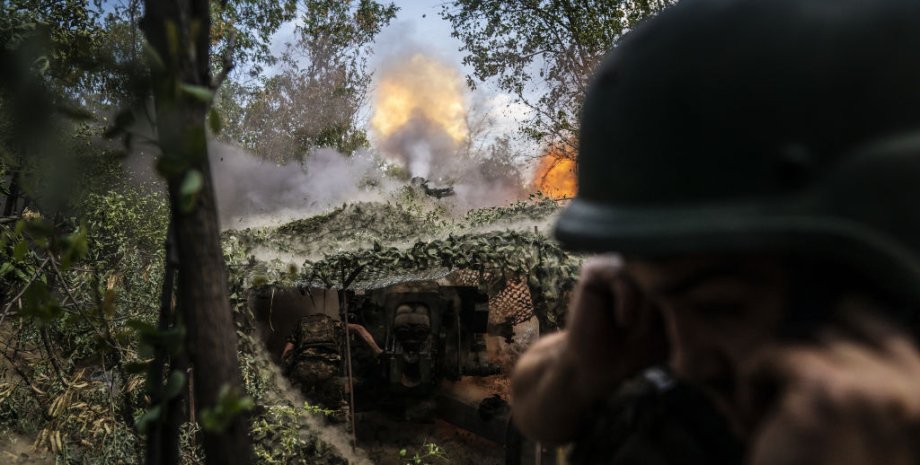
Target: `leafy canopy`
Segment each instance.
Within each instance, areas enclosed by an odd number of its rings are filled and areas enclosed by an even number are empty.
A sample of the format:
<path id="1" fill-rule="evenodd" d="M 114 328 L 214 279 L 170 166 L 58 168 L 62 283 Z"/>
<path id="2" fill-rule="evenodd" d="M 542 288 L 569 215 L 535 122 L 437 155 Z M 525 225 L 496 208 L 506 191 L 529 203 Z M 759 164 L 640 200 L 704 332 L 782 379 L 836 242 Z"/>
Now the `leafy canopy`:
<path id="1" fill-rule="evenodd" d="M 671 4 L 677 0 L 523 0 L 510 2 L 502 0 L 454 0 L 443 5 L 441 15 L 452 24 L 453 36 L 462 41 L 463 63 L 472 67 L 473 73 L 467 78 L 471 86 L 479 82 L 494 81 L 498 88 L 515 96 L 517 102 L 524 104 L 532 111 L 529 120 L 523 123 L 521 130 L 536 142 L 557 145 L 563 154 L 572 155 L 578 139 L 578 116 L 590 76 L 598 62 L 626 31 L 640 21 Z"/>

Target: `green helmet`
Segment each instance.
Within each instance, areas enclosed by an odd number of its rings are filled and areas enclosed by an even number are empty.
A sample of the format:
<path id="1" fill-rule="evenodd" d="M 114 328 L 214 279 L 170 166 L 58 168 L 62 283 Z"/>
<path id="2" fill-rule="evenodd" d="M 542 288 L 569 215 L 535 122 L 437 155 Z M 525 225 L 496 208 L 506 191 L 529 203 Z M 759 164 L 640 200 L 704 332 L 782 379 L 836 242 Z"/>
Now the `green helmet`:
<path id="1" fill-rule="evenodd" d="M 581 251 L 614 251 L 641 257 L 768 251 L 812 256 L 850 266 L 882 286 L 885 291 L 912 304 L 920 304 L 920 0 L 684 0 L 632 32 L 603 60 L 589 89 L 583 110 L 578 165 L 579 193 L 559 218 L 555 235 L 566 248 Z"/>

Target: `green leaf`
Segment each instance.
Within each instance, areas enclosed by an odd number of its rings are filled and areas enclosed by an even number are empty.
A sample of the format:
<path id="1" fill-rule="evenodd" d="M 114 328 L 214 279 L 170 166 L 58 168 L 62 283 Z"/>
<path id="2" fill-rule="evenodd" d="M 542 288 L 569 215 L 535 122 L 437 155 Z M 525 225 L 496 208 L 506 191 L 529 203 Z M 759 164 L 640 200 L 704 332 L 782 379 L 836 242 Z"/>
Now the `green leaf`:
<path id="1" fill-rule="evenodd" d="M 65 269 L 70 267 L 70 265 L 86 257 L 88 251 L 87 228 L 80 227 L 72 233 L 63 237 L 62 241 L 64 248 L 61 254 L 61 266 Z"/>
<path id="2" fill-rule="evenodd" d="M 41 220 L 31 220 L 24 223 L 22 231 L 34 239 L 46 239 L 52 237 L 54 230 L 53 226 L 48 222 Z"/>
<path id="3" fill-rule="evenodd" d="M 62 309 L 59 302 L 49 291 L 46 284 L 40 280 L 36 280 L 24 293 L 24 305 L 21 314 L 26 317 L 34 319 L 40 325 L 46 325 L 57 319 L 62 314 Z"/>
<path id="4" fill-rule="evenodd" d="M 50 61 L 47 56 L 43 55 L 34 60 L 32 64 L 32 70 L 40 74 L 44 74 L 50 67 Z"/>
<path id="5" fill-rule="evenodd" d="M 180 394 L 186 385 L 186 375 L 179 371 L 172 371 L 167 381 L 164 391 L 165 400 L 174 398 Z"/>
<path id="6" fill-rule="evenodd" d="M 158 331 L 155 343 L 165 348 L 169 355 L 177 355 L 184 349 L 185 331 L 184 327 L 175 327 L 162 331 Z"/>
<path id="7" fill-rule="evenodd" d="M 142 40 L 142 45 L 144 54 L 147 60 L 147 63 L 151 70 L 151 71 L 160 72 L 164 71 L 166 67 L 162 59 L 156 49 L 146 40 Z"/>
<path id="8" fill-rule="evenodd" d="M 217 110 L 217 109 L 212 107 L 209 112 L 208 119 L 209 126 L 211 130 L 214 134 L 219 134 L 223 127 L 223 123 Z"/>
<path id="9" fill-rule="evenodd" d="M 150 426 L 154 423 L 158 421 L 161 415 L 161 405 L 156 405 L 147 410 L 141 415 L 135 419 L 135 423 L 138 429 L 141 433 L 146 433 Z"/>
<path id="10" fill-rule="evenodd" d="M 133 319 L 126 322 L 126 326 L 136 331 L 140 334 L 147 333 L 152 333 L 157 331 L 157 328 L 153 325 L 147 322 L 139 320 Z"/>
<path id="11" fill-rule="evenodd" d="M 138 345 L 138 356 L 145 359 L 149 359 L 153 358 L 156 354 L 154 348 L 150 344 L 146 343 L 142 343 Z"/>
<path id="12" fill-rule="evenodd" d="M 225 431 L 236 417 L 246 411 L 250 410 L 254 405 L 253 400 L 247 396 L 240 396 L 236 389 L 231 389 L 229 385 L 222 386 L 218 396 L 217 403 L 212 407 L 203 409 L 201 413 L 201 425 L 204 430 L 219 433 Z"/>
<path id="13" fill-rule="evenodd" d="M 16 261 L 22 261 L 27 253 L 29 249 L 28 244 L 25 240 L 21 240 L 16 243 L 13 249 L 13 259 Z"/>
<path id="14" fill-rule="evenodd" d="M 183 344 L 185 336 L 185 331 L 183 327 L 176 327 L 160 330 L 152 324 L 137 320 L 130 320 L 125 324 L 137 332 L 142 345 L 146 345 L 152 348 L 165 348 L 169 354 L 174 355 L 180 352 L 183 348 Z"/>
<path id="15" fill-rule="evenodd" d="M 179 86 L 180 90 L 186 95 L 204 103 L 210 103 L 214 96 L 214 92 L 209 88 L 202 86 L 185 83 L 181 83 Z"/>
<path id="16" fill-rule="evenodd" d="M 198 195 L 202 188 L 204 179 L 200 171 L 192 169 L 188 171 L 180 187 L 180 199 L 179 199 L 181 211 L 186 213 L 192 211 L 195 207 Z"/>

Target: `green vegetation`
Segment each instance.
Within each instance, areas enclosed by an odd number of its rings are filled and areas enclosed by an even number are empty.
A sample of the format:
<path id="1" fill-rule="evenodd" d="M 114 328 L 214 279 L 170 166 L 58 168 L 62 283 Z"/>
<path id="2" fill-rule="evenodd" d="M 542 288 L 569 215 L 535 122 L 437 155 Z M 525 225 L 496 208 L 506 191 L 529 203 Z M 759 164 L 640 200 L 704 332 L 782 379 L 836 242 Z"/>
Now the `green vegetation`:
<path id="1" fill-rule="evenodd" d="M 532 111 L 532 117 L 521 126 L 522 132 L 537 142 L 557 146 L 564 156 L 574 156 L 578 138 L 578 117 L 589 78 L 598 62 L 623 34 L 638 23 L 677 0 L 531 0 L 510 2 L 501 0 L 456 0 L 443 4 L 441 16 L 452 23 L 454 36 L 463 41 L 464 63 L 472 67 L 474 73 L 467 78 L 471 83 L 492 81 Z"/>
<path id="2" fill-rule="evenodd" d="M 432 465 L 450 463 L 449 458 L 441 447 L 434 443 L 426 441 L 417 451 L 410 453 L 409 449 L 400 449 L 399 456 L 405 460 L 404 465 Z"/>
<path id="3" fill-rule="evenodd" d="M 243 463 L 253 454 L 261 463 L 345 464 L 342 454 L 316 434 L 316 420 L 329 412 L 291 400 L 278 373 L 254 335 L 255 322 L 247 299 L 272 285 L 341 287 L 343 277 L 360 270 L 355 286 L 378 286 L 416 276 L 439 276 L 466 271 L 491 280 L 524 278 L 544 330 L 563 325 L 565 298 L 575 280 L 580 258 L 564 253 L 546 232 L 558 205 L 542 195 L 506 206 L 457 213 L 410 185 L 377 202 L 352 203 L 283 225 L 219 233 L 206 143 L 210 136 L 249 149 L 274 162 L 305 157 L 315 147 L 330 146 L 347 154 L 366 145 L 367 137 L 357 119 L 371 80 L 365 64 L 375 37 L 398 13 L 394 4 L 369 0 L 214 0 L 125 2 L 9 0 L 0 4 L 0 432 L 27 436 L 62 464 L 198 464 L 219 461 L 222 453 L 238 452 L 228 463 Z M 550 93 L 529 104 L 538 110 L 525 131 L 537 140 L 571 140 L 584 77 L 599 56 L 625 29 L 666 2 L 615 2 L 529 2 L 521 12 L 507 9 L 509 2 L 457 1 L 446 3 L 444 14 L 464 43 L 478 80 L 495 79 L 523 100 L 534 51 L 558 44 L 543 56 Z M 402 454 L 407 464 L 435 464 L 450 461 L 436 444 Z M 295 20 L 297 25 L 293 46 L 274 56 L 269 47 L 272 35 Z M 121 164 L 156 165 L 161 179 L 137 179 Z M 497 154 L 488 170 L 508 169 Z M 580 61 L 574 65 L 565 58 L 574 49 Z M 265 66 L 277 66 L 278 74 L 263 75 Z M 554 14 L 569 6 L 575 15 Z M 611 6 L 609 18 L 595 13 Z"/>
<path id="4" fill-rule="evenodd" d="M 185 316 L 200 309 L 192 291 L 202 288 L 182 266 L 191 264 L 187 257 L 166 257 L 169 223 L 177 224 L 178 233 L 171 239 L 173 253 L 206 244 L 207 233 L 190 242 L 183 222 L 194 227 L 192 216 L 211 212 L 207 171 L 193 152 L 204 137 L 180 140 L 192 133 L 204 136 L 205 117 L 197 124 L 184 124 L 177 139 L 168 124 L 156 124 L 159 133 L 149 134 L 158 117 L 168 114 L 188 116 L 204 108 L 211 131 L 225 125 L 221 113 L 206 111 L 216 88 L 229 78 L 234 65 L 246 64 L 251 70 L 272 62 L 267 41 L 282 23 L 294 19 L 297 3 L 330 9 L 347 2 L 295 2 L 215 1 L 193 12 L 211 18 L 210 40 L 196 42 L 214 47 L 192 56 L 156 40 L 157 28 L 171 29 L 169 41 L 193 41 L 202 28 L 166 19 L 176 11 L 156 10 L 168 2 L 129 2 L 105 7 L 92 1 L 43 2 L 16 0 L 0 3 L 0 338 L 0 432 L 32 437 L 36 448 L 50 450 L 58 463 L 205 463 L 208 448 L 231 436 L 232 422 L 245 421 L 242 437 L 286 405 L 257 343 L 249 339 L 244 296 L 233 295 L 234 314 L 226 307 L 230 339 L 240 338 L 239 351 L 226 358 L 230 370 L 199 362 L 188 348 L 195 336 Z M 302 420 L 317 412 L 297 408 L 287 415 L 304 443 L 316 443 L 309 455 L 302 449 L 278 449 L 268 440 L 255 444 L 255 453 L 273 463 L 343 463 L 336 452 L 320 442 Z M 129 178 L 119 165 L 126 152 L 143 164 L 162 151 L 160 166 L 169 184 Z M 192 80 L 175 72 L 174 64 L 190 58 L 205 60 L 205 75 L 215 69 L 213 80 Z M 218 373 L 231 373 L 241 369 L 242 391 L 220 384 L 221 389 L 200 388 Z M 381 22 L 392 16 L 382 4 L 361 1 L 362 13 L 379 8 Z M 219 282 L 224 279 L 221 264 L 201 268 Z M 372 38 L 374 18 L 360 16 L 369 29 L 353 32 Z M 150 455 L 151 450 L 166 451 L 175 443 L 176 457 Z M 219 239 L 214 228 L 215 256 L 220 259 Z M 164 112 L 169 100 L 178 105 Z M 248 461 L 245 453 L 234 459 Z"/>

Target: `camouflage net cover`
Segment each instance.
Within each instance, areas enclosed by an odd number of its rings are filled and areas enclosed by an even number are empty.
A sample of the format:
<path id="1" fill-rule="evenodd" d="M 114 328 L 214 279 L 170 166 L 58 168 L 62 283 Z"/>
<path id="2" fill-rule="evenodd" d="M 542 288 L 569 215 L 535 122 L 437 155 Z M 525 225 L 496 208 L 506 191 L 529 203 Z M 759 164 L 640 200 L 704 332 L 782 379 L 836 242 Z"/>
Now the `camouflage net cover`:
<path id="1" fill-rule="evenodd" d="M 374 289 L 400 283 L 443 279 L 469 281 L 471 277 L 481 285 L 498 282 L 502 284 L 492 295 L 503 290 L 505 283 L 517 282 L 517 294 L 513 302 L 530 304 L 545 330 L 560 326 L 563 321 L 565 296 L 574 284 L 581 259 L 562 250 L 547 232 L 559 207 L 555 201 L 539 196 L 507 206 L 473 210 L 457 218 L 436 202 L 417 197 L 404 198 L 400 202 L 348 204 L 324 214 L 291 222 L 275 228 L 259 228 L 225 232 L 224 251 L 231 271 L 241 278 L 240 291 L 268 287 L 306 287 L 341 288 L 347 277 L 354 275 L 355 279 L 349 286 L 353 289 Z M 515 320 L 525 319 L 519 306 L 508 311 Z M 529 289 L 528 300 L 521 296 L 521 282 Z"/>

